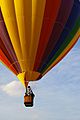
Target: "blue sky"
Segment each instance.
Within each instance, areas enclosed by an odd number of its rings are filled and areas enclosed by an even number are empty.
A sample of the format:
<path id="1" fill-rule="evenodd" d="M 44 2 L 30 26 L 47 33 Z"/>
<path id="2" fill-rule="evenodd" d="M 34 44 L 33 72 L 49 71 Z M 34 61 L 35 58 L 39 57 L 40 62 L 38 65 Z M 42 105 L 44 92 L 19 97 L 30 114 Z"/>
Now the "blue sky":
<path id="1" fill-rule="evenodd" d="M 14 75 L 9 71 L 0 63 L 0 120 L 43 120 L 80 120 L 80 38 L 77 43 L 74 47 L 62 61 L 57 65 L 49 72 L 39 81 L 38 82 L 30 83 L 31 86 L 36 96 L 35 99 L 35 104 L 33 108 L 25 108 L 23 104 L 23 96 L 25 91 L 23 86 L 22 85 Z"/>

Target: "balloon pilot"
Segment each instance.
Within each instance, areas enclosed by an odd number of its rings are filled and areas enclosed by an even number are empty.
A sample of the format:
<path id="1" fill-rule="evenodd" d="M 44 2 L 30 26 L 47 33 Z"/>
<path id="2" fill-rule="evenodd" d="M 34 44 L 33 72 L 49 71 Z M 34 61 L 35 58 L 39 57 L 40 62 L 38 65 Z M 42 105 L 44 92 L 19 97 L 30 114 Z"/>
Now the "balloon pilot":
<path id="1" fill-rule="evenodd" d="M 24 97 L 24 105 L 27 107 L 32 107 L 33 105 L 33 101 L 35 96 L 33 92 L 32 91 L 30 86 L 28 86 L 27 85 L 26 90 Z"/>

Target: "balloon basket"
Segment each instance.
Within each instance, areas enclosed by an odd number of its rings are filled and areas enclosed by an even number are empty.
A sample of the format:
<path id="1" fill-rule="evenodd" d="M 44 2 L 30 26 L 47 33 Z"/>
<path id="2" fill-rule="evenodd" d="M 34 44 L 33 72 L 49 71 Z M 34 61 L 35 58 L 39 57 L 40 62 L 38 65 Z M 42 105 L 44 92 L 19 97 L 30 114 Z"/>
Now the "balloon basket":
<path id="1" fill-rule="evenodd" d="M 24 105 L 27 107 L 33 107 L 34 97 L 34 95 L 29 95 L 25 94 L 24 99 Z"/>

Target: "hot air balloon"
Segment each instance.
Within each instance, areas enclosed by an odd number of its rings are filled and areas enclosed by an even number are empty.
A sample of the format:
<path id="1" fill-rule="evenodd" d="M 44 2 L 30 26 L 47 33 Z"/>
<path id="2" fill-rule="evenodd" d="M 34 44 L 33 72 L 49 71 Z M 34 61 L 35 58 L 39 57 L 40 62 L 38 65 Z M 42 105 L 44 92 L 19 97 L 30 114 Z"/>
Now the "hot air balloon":
<path id="1" fill-rule="evenodd" d="M 80 36 L 80 1 L 78 0 L 0 0 L 0 59 L 3 64 L 7 67 L 15 74 L 25 87 L 26 89 L 26 93 L 24 97 L 24 102 L 26 106 L 33 106 L 33 101 L 34 95 L 32 91 L 30 92 L 31 88 L 27 87 L 29 82 L 39 80 L 50 70 L 63 59 L 75 44 Z M 27 94 L 27 90 L 29 90 L 30 94 L 30 95 Z"/>

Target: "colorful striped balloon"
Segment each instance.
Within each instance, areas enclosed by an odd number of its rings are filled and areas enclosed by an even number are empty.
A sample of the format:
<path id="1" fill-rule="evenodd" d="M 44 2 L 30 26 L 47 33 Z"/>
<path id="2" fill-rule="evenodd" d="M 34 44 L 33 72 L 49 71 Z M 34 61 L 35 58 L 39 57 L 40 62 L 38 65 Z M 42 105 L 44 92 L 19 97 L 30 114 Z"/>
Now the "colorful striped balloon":
<path id="1" fill-rule="evenodd" d="M 16 74 L 19 79 L 23 84 L 23 85 L 27 86 L 29 81 L 33 81 L 38 80 L 42 77 L 58 63 L 62 60 L 62 59 L 70 50 L 75 44 L 80 36 L 80 1 L 78 0 L 0 0 L 0 51 L 0 60 L 15 74 Z"/>

